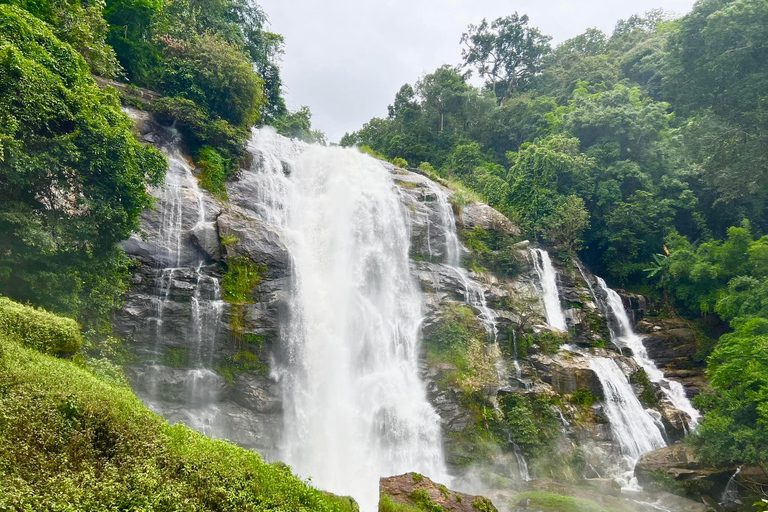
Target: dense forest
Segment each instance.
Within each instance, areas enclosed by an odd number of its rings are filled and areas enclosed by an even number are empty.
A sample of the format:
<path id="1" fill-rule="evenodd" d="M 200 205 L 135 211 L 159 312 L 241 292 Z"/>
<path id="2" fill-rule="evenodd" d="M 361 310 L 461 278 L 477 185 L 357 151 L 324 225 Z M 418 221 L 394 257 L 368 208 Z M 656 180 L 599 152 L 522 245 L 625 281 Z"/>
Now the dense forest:
<path id="1" fill-rule="evenodd" d="M 711 460 L 720 462 L 736 460 L 768 466 L 768 235 L 768 3 L 763 0 L 700 0 L 689 14 L 675 20 L 659 10 L 619 21 L 611 35 L 593 28 L 552 48 L 550 37 L 531 25 L 527 16 L 516 14 L 470 26 L 461 38 L 463 61 L 456 66 L 444 66 L 399 89 L 386 118 L 373 118 L 356 132 L 343 136 L 342 145 L 357 145 L 380 156 L 460 183 L 517 222 L 528 236 L 563 251 L 576 251 L 594 270 L 622 286 L 661 295 L 672 308 L 698 322 L 716 339 L 729 322 L 732 332 L 722 336 L 709 357 L 709 376 L 717 392 L 698 399 L 707 416 L 694 441 Z M 485 83 L 477 88 L 468 82 L 475 75 Z M 700 354 L 706 358 L 714 342 Z"/>
<path id="2" fill-rule="evenodd" d="M 270 29 L 264 11 L 251 0 L 0 0 L 0 369 L 13 379 L 0 383 L 0 476 L 46 481 L 45 487 L 2 486 L 0 510 L 12 510 L 13 502 L 52 510 L 101 493 L 127 509 L 177 510 L 171 504 L 187 500 L 190 510 L 235 509 L 263 499 L 259 509 L 348 510 L 349 502 L 314 490 L 285 471 L 229 444 L 210 441 L 182 427 L 170 427 L 146 410 L 128 389 L 121 368 L 127 353 L 113 334 L 112 315 L 122 304 L 135 266 L 120 244 L 140 229 L 140 213 L 156 205 L 148 189 L 162 185 L 168 164 L 161 151 L 136 140 L 133 123 L 120 108 L 133 100 L 97 83 L 98 77 L 157 92 L 158 99 L 141 107 L 181 134 L 203 189 L 226 202 L 226 183 L 241 168 L 252 127 L 269 125 L 285 136 L 326 145 L 326 135 L 312 127 L 309 107 L 287 110 L 279 66 L 284 40 Z M 462 62 L 443 66 L 398 90 L 385 118 L 374 118 L 339 143 L 451 184 L 459 204 L 469 196 L 480 198 L 512 220 L 525 237 L 559 255 L 561 262 L 577 256 L 612 285 L 654 297 L 669 313 L 685 317 L 701 336 L 697 364 L 706 364 L 711 390 L 695 398 L 704 420 L 687 440 L 706 463 L 728 467 L 745 464 L 768 470 L 768 0 L 699 0 L 691 12 L 677 19 L 660 10 L 619 21 L 611 35 L 593 28 L 556 46 L 521 13 L 469 26 L 461 38 Z M 90 449 L 125 463 L 102 480 L 88 477 Z M 24 450 L 45 445 L 60 447 L 61 459 L 29 458 Z M 78 385 L 62 405 L 48 390 Z M 500 255 L 499 267 L 518 265 Z M 77 439 L 78 427 L 91 437 Z"/>
<path id="3" fill-rule="evenodd" d="M 286 135 L 312 140 L 325 137 L 311 128 L 309 108 L 288 112 L 282 95 L 279 65 L 283 39 L 265 28 L 266 16 L 256 4 L 244 0 L 191 2 L 138 1 L 78 2 L 48 0 L 41 2 L 0 2 L 0 40 L 3 55 L 0 69 L 0 180 L 4 184 L 0 209 L 0 292 L 75 317 L 94 333 L 109 333 L 109 314 L 127 287 L 128 261 L 116 244 L 138 230 L 138 214 L 153 204 L 144 187 L 162 182 L 166 164 L 159 152 L 139 144 L 131 134 L 132 123 L 121 111 L 117 95 L 98 88 L 90 74 L 126 81 L 130 87 L 150 88 L 163 96 L 149 106 L 159 119 L 176 124 L 202 171 L 201 184 L 215 193 L 222 193 L 224 181 L 237 167 L 253 124 L 273 124 Z"/>

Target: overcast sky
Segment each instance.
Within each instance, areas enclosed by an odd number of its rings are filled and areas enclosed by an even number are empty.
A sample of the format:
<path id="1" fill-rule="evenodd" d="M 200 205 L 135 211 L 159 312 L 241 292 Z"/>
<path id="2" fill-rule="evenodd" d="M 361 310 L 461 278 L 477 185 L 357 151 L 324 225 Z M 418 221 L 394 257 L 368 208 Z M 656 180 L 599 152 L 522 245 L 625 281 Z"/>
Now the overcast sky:
<path id="1" fill-rule="evenodd" d="M 283 79 L 288 106 L 291 110 L 307 104 L 313 113 L 313 126 L 326 132 L 330 141 L 337 142 L 345 132 L 357 130 L 372 117 L 386 115 L 388 105 L 402 84 L 415 82 L 419 77 L 443 64 L 455 65 L 460 62 L 460 36 L 469 23 L 477 23 L 484 17 L 490 20 L 518 11 L 529 15 L 531 24 L 552 36 L 555 44 L 583 32 L 587 27 L 597 27 L 610 34 L 617 20 L 655 8 L 683 14 L 690 10 L 695 0 L 519 0 L 515 2 L 496 0 L 257 0 L 269 17 L 272 30 L 285 36 L 286 43 L 282 66 Z"/>

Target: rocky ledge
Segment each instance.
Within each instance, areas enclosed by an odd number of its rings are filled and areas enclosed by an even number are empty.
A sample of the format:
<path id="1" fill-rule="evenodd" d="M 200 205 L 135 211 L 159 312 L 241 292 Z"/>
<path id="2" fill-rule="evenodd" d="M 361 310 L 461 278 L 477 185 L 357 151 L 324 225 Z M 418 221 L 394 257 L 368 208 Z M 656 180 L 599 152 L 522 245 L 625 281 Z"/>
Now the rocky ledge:
<path id="1" fill-rule="evenodd" d="M 490 500 L 484 497 L 452 491 L 445 486 L 434 482 L 425 476 L 415 473 L 407 473 L 402 475 L 384 478 L 380 479 L 379 489 L 380 497 L 379 512 L 389 512 L 396 509 L 392 504 L 401 505 L 396 510 L 408 512 L 439 510 L 446 512 L 499 512 Z"/>

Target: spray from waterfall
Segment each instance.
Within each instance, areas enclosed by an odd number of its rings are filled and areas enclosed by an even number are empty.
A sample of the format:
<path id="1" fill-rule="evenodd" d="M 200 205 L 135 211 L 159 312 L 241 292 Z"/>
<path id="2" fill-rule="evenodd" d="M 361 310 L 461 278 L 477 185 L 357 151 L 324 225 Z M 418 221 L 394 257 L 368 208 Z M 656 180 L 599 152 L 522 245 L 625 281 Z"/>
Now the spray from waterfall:
<path id="1" fill-rule="evenodd" d="M 287 348 L 276 369 L 284 394 L 283 458 L 302 476 L 311 477 L 314 485 L 336 493 L 353 495 L 365 511 L 376 510 L 379 477 L 415 471 L 448 484 L 443 458 L 439 418 L 429 402 L 418 372 L 418 343 L 421 320 L 420 295 L 409 269 L 409 228 L 391 176 L 383 164 L 354 150 L 310 146 L 280 137 L 270 129 L 256 130 L 248 147 L 262 167 L 250 179 L 257 179 L 263 218 L 277 231 L 292 255 L 292 277 L 287 324 L 282 327 L 283 346 Z"/>

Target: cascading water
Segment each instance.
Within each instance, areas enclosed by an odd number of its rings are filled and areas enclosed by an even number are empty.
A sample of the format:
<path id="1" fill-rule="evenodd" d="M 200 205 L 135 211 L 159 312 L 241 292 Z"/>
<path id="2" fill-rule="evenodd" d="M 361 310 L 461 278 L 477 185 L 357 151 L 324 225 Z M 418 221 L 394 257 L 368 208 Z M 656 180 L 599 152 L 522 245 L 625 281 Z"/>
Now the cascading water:
<path id="1" fill-rule="evenodd" d="M 289 301 L 289 319 L 282 332 L 287 353 L 275 371 L 284 389 L 283 457 L 301 475 L 312 478 L 313 484 L 333 492 L 355 496 L 364 511 L 376 510 L 379 478 L 414 470 L 448 484 L 442 453 L 439 417 L 429 403 L 418 370 L 418 344 L 421 319 L 419 291 L 409 272 L 409 229 L 390 174 L 380 162 L 353 150 L 305 145 L 279 136 L 270 129 L 255 130 L 249 147 L 263 166 L 257 173 L 264 219 L 278 230 L 292 257 L 292 284 Z"/>
<path id="2" fill-rule="evenodd" d="M 540 249 L 531 249 L 531 254 L 535 270 L 538 276 L 542 291 L 541 295 L 544 305 L 548 324 L 558 329 L 567 331 L 567 326 L 565 318 L 560 302 L 557 284 L 557 276 L 547 251 Z"/>
<path id="3" fill-rule="evenodd" d="M 634 468 L 634 462 L 644 453 L 666 446 L 664 439 L 654 419 L 643 407 L 635 395 L 627 377 L 612 358 L 593 357 L 589 359 L 590 367 L 598 377 L 602 385 L 605 397 L 604 404 L 604 409 L 609 419 L 614 438 L 619 443 L 622 454 L 633 461 L 630 467 Z"/>
<path id="4" fill-rule="evenodd" d="M 612 341 L 620 348 L 629 348 L 632 352 L 632 357 L 645 371 L 651 382 L 658 383 L 663 393 L 675 408 L 686 413 L 690 419 L 689 428 L 696 428 L 701 415 L 693 406 L 691 402 L 687 397 L 683 386 L 678 382 L 665 379 L 663 373 L 649 357 L 641 336 L 635 333 L 620 296 L 616 291 L 608 287 L 602 278 L 596 277 L 598 285 L 605 295 L 605 304 L 615 320 L 615 326 L 609 322 Z"/>
<path id="5" fill-rule="evenodd" d="M 202 194 L 190 167 L 180 152 L 178 132 L 169 128 L 170 142 L 162 148 L 169 162 L 169 167 L 163 187 L 156 191 L 161 215 L 157 232 L 152 235 L 158 249 L 156 260 L 160 266 L 155 273 L 156 293 L 153 297 L 155 317 L 148 320 L 153 323 L 155 363 L 138 370 L 140 377 L 136 384 L 136 391 L 149 407 L 172 421 L 182 421 L 195 429 L 215 437 L 223 437 L 225 432 L 218 422 L 218 389 L 222 378 L 211 369 L 215 342 L 223 307 L 218 279 L 203 272 L 204 259 L 202 255 L 184 250 L 184 238 L 190 232 L 207 223 Z M 172 302 L 174 290 L 180 283 L 194 285 L 194 290 L 189 298 L 189 310 L 180 314 L 189 314 L 186 333 L 171 333 L 165 324 L 167 309 Z M 180 338 L 193 341 L 182 349 L 171 345 L 167 341 Z M 167 360 L 169 354 L 177 354 L 180 360 L 175 362 Z M 195 204 L 191 212 L 184 205 Z"/>

